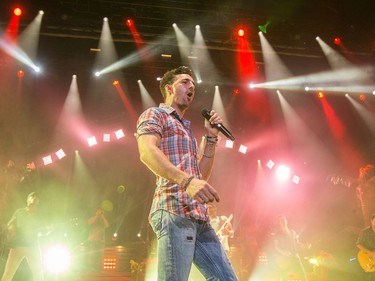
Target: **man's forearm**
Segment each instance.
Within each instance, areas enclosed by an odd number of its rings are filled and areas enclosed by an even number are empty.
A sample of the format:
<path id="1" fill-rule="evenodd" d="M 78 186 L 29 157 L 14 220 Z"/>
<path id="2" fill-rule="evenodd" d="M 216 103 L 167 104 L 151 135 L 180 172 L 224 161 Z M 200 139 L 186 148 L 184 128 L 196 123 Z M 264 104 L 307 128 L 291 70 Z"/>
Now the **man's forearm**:
<path id="1" fill-rule="evenodd" d="M 159 148 L 155 146 L 144 146 L 140 143 L 140 158 L 143 163 L 155 174 L 177 184 L 181 184 L 182 181 L 188 177 L 188 175 L 174 166 Z"/>

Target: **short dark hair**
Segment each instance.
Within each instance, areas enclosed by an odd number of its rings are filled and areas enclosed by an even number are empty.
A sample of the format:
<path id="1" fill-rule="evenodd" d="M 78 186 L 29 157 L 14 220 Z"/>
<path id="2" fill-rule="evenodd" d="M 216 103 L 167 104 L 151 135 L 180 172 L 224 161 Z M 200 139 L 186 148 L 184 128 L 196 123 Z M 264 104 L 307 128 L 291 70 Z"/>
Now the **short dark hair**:
<path id="1" fill-rule="evenodd" d="M 35 197 L 39 198 L 39 193 L 37 192 L 32 192 L 28 194 L 27 199 L 29 199 L 31 197 Z"/>
<path id="2" fill-rule="evenodd" d="M 174 82 L 176 75 L 183 74 L 187 74 L 193 77 L 193 73 L 191 69 L 185 66 L 180 66 L 180 67 L 167 71 L 163 76 L 163 77 L 160 82 L 160 90 L 165 101 L 167 94 L 165 90 L 165 86 Z"/>

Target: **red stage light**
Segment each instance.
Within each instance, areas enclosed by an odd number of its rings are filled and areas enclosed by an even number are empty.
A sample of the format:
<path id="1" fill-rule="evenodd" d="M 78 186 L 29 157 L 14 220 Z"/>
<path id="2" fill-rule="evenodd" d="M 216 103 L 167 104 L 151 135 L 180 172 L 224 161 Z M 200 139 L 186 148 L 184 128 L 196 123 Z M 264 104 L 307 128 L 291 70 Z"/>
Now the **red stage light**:
<path id="1" fill-rule="evenodd" d="M 361 94 L 359 97 L 361 101 L 364 101 L 365 99 L 365 95 Z"/>
<path id="2" fill-rule="evenodd" d="M 17 73 L 18 77 L 21 78 L 24 76 L 24 71 L 23 70 L 19 70 Z"/>
<path id="3" fill-rule="evenodd" d="M 119 84 L 119 80 L 114 80 L 112 84 L 115 86 Z"/>
<path id="4" fill-rule="evenodd" d="M 237 31 L 237 35 L 240 37 L 243 37 L 245 34 L 245 30 L 243 28 L 239 28 Z"/>
<path id="5" fill-rule="evenodd" d="M 240 94 L 240 90 L 238 89 L 233 89 L 233 94 L 236 95 Z"/>
<path id="6" fill-rule="evenodd" d="M 22 12 L 21 8 L 17 7 L 13 10 L 14 15 L 17 16 L 21 16 Z"/>
<path id="7" fill-rule="evenodd" d="M 318 97 L 321 99 L 325 97 L 323 96 L 325 96 L 323 92 L 318 92 Z"/>
<path id="8" fill-rule="evenodd" d="M 126 21 L 126 25 L 129 27 L 133 26 L 134 24 L 133 20 L 131 19 L 127 19 Z"/>
<path id="9" fill-rule="evenodd" d="M 335 37 L 337 38 L 334 38 L 334 44 L 339 45 L 341 43 L 341 39 L 339 37 Z"/>

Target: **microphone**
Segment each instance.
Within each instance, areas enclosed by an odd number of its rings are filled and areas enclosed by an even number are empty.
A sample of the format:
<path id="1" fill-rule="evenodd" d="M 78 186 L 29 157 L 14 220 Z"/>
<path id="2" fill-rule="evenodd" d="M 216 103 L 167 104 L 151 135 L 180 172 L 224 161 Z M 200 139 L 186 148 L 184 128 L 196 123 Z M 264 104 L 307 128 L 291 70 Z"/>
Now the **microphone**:
<path id="1" fill-rule="evenodd" d="M 219 123 L 217 124 L 212 125 L 217 128 L 223 135 L 232 141 L 236 140 L 235 139 L 235 138 L 228 129 L 223 126 L 223 124 Z M 209 120 L 211 118 L 210 111 L 208 109 L 204 108 L 201 111 L 201 113 L 206 120 Z"/>

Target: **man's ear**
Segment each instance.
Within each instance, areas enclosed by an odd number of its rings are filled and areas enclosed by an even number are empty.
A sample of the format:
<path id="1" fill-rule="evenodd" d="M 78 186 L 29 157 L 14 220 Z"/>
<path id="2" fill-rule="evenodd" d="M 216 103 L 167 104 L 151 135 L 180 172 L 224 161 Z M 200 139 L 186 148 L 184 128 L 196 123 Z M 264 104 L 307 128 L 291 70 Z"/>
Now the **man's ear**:
<path id="1" fill-rule="evenodd" d="M 172 93 L 172 86 L 168 84 L 165 86 L 166 91 L 170 94 Z"/>

